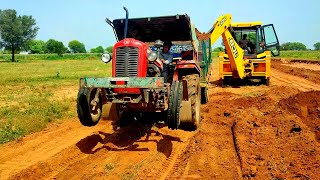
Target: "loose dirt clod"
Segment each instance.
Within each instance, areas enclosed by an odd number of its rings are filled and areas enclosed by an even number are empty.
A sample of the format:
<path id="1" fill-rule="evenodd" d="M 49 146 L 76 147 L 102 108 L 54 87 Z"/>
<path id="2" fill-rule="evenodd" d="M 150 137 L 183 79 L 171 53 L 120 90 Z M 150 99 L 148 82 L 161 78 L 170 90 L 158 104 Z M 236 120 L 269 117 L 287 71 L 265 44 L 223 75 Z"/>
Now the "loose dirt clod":
<path id="1" fill-rule="evenodd" d="M 292 133 L 296 132 L 300 132 L 302 130 L 298 125 L 297 127 L 293 127 L 290 131 Z"/>

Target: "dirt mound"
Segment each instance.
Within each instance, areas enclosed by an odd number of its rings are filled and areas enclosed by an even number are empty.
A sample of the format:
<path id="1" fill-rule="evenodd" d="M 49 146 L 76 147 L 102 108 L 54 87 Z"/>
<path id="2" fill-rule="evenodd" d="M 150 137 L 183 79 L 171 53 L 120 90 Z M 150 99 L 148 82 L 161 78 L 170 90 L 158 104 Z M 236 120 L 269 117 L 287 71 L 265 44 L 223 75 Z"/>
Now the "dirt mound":
<path id="1" fill-rule="evenodd" d="M 320 147 L 315 138 L 314 129 L 309 129 L 308 126 L 314 128 L 320 125 L 318 120 L 319 96 L 319 92 L 303 92 L 292 95 L 293 91 L 286 91 L 287 94 L 291 94 L 292 97 L 286 97 L 278 103 L 274 97 L 272 92 L 278 89 L 278 88 L 269 91 L 254 100 L 246 98 L 241 98 L 234 101 L 238 106 L 244 106 L 246 111 L 239 111 L 234 115 L 237 117 L 234 129 L 235 143 L 240 159 L 243 177 L 251 178 L 251 177 L 272 179 L 276 178 L 281 179 L 286 178 L 290 179 L 295 178 L 303 178 L 312 179 L 316 178 L 318 174 L 316 169 L 320 167 L 318 154 L 320 150 Z M 300 107 L 306 106 L 307 115 L 303 115 Z M 250 106 L 245 106 L 247 104 L 253 104 Z M 310 124 L 311 118 L 313 123 Z"/>
<path id="2" fill-rule="evenodd" d="M 276 57 L 272 58 L 272 60 L 276 61 L 280 61 L 290 63 L 288 62 L 293 63 L 299 63 L 312 64 L 316 64 L 320 65 L 320 61 L 318 60 L 303 59 L 299 58 L 300 59 L 290 58 L 274 58 Z"/>
<path id="3" fill-rule="evenodd" d="M 320 166 L 319 159 L 320 146 L 315 139 L 314 132 L 308 127 L 300 116 L 293 114 L 291 109 L 293 101 L 290 99 L 297 97 L 297 106 L 304 104 L 310 104 L 310 98 L 320 102 L 316 96 L 318 96 L 318 92 L 305 93 L 289 87 L 274 86 L 269 88 L 265 92 L 264 88 L 258 89 L 242 88 L 243 95 L 235 94 L 232 92 L 239 92 L 239 89 L 227 88 L 220 92 L 210 93 L 210 102 L 202 108 L 203 123 L 200 130 L 191 140 L 183 155 L 182 159 L 177 165 L 177 169 L 172 177 L 178 177 L 210 179 L 248 179 L 252 178 L 261 179 L 292 179 L 296 178 L 305 179 L 315 179 L 319 176 L 317 170 Z M 313 103 L 308 106 L 312 113 L 317 105 Z M 309 115 L 314 117 L 314 112 Z M 309 99 L 303 97 L 308 95 Z"/>
<path id="4" fill-rule="evenodd" d="M 294 114 L 295 114 L 300 117 L 303 122 L 304 123 L 315 133 L 317 141 L 320 142 L 320 91 L 310 91 L 312 92 L 308 92 L 300 93 L 287 99 L 280 101 L 280 106 L 285 109 Z M 295 129 L 299 130 L 299 127 Z"/>
<path id="5" fill-rule="evenodd" d="M 195 31 L 196 29 L 196 35 L 198 40 L 206 40 L 210 38 L 211 34 L 210 33 L 200 32 L 196 27 Z"/>
<path id="6" fill-rule="evenodd" d="M 300 93 L 294 96 L 287 99 L 282 100 L 280 103 L 281 106 L 285 108 L 289 111 L 297 115 L 301 118 L 305 118 L 316 119 L 314 120 L 320 119 L 320 91 L 312 91 L 308 92 Z"/>

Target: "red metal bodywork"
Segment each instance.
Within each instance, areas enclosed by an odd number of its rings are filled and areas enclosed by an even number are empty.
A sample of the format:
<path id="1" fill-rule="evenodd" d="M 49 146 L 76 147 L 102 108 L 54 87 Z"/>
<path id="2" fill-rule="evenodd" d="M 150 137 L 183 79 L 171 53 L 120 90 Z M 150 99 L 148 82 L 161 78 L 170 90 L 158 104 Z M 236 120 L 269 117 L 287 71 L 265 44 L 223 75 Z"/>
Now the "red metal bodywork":
<path id="1" fill-rule="evenodd" d="M 116 60 L 117 62 L 116 56 L 117 58 L 116 50 L 117 48 L 126 46 L 127 47 L 135 47 L 139 49 L 138 52 L 139 55 L 138 60 L 138 66 L 137 77 L 146 77 L 147 73 L 148 62 L 147 57 L 147 51 L 149 48 L 146 44 L 140 41 L 136 40 L 132 38 L 127 38 L 120 41 L 115 44 L 113 49 L 112 73 L 112 77 L 115 77 L 116 73 L 115 71 L 116 69 Z M 141 93 L 140 89 L 134 88 L 116 88 L 113 90 L 117 93 L 130 94 L 141 94 Z M 124 82 L 119 82 L 119 84 L 123 83 Z"/>
<path id="2" fill-rule="evenodd" d="M 177 81 L 179 78 L 179 70 L 182 69 L 195 69 L 196 72 L 200 74 L 201 69 L 199 65 L 195 62 L 197 61 L 191 60 L 179 60 L 181 61 L 177 61 L 174 73 L 173 80 Z"/>

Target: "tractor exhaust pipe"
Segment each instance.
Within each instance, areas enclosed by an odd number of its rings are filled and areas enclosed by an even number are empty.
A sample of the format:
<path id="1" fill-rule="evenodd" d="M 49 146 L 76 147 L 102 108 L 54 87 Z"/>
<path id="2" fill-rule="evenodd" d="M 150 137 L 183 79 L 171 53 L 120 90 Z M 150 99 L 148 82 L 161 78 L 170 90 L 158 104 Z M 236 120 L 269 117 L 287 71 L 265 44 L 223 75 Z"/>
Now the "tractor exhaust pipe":
<path id="1" fill-rule="evenodd" d="M 115 37 L 118 43 L 119 40 L 116 32 L 113 24 L 111 20 L 107 18 L 105 20 L 107 24 L 109 24 L 113 30 Z"/>
<path id="2" fill-rule="evenodd" d="M 126 12 L 125 26 L 124 31 L 124 39 L 127 38 L 128 24 L 129 13 L 127 8 L 125 7 L 123 7 Z"/>

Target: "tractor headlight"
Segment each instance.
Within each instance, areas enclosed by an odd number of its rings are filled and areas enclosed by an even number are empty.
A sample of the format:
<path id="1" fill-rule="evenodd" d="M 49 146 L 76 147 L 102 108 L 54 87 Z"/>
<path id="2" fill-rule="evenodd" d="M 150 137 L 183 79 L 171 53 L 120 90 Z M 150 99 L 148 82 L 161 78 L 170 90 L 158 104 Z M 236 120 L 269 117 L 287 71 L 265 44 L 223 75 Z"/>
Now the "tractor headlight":
<path id="1" fill-rule="evenodd" d="M 109 63 L 111 60 L 112 59 L 110 54 L 108 53 L 104 53 L 103 55 L 102 53 L 101 60 L 105 63 Z"/>
<path id="2" fill-rule="evenodd" d="M 157 53 L 152 51 L 148 53 L 147 59 L 152 62 L 156 60 L 157 58 Z"/>

